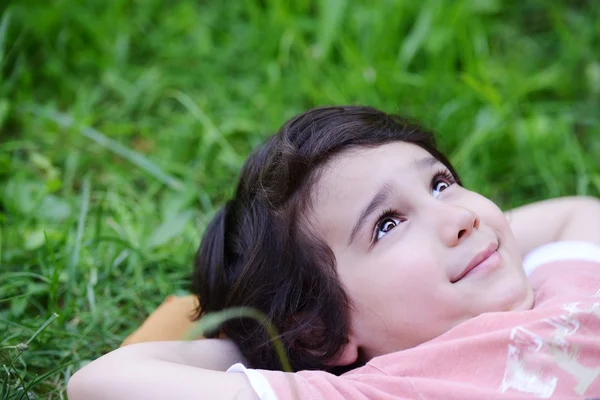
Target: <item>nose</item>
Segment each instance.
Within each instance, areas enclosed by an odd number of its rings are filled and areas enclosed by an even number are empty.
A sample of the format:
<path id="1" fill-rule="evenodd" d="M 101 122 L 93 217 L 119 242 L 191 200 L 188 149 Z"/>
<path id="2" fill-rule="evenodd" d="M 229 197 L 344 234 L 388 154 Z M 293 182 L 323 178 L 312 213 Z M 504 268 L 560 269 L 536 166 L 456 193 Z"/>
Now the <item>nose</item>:
<path id="1" fill-rule="evenodd" d="M 480 218 L 477 213 L 470 209 L 459 205 L 445 204 L 437 210 L 438 215 L 437 222 L 439 231 L 441 238 L 448 246 L 452 247 L 457 245 L 471 235 L 475 229 L 479 229 L 480 222 Z"/>

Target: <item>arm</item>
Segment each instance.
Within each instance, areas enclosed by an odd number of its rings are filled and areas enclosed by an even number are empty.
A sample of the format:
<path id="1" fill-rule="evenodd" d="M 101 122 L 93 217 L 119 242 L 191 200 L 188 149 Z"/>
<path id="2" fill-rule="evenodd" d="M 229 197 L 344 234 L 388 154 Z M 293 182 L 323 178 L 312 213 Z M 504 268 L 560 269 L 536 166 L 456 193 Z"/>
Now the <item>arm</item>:
<path id="1" fill-rule="evenodd" d="M 102 400 L 139 399 L 150 400 L 167 399 L 196 400 L 217 398 L 222 399 L 258 399 L 244 374 L 228 374 L 224 372 L 230 365 L 243 360 L 233 343 L 222 339 L 205 339 L 191 342 L 152 342 L 135 344 L 121 348 L 105 355 L 89 364 L 74 374 L 69 381 L 67 389 L 69 400 Z"/>
<path id="2" fill-rule="evenodd" d="M 508 211 L 506 215 L 521 251 L 522 256 L 538 246 L 554 241 L 579 240 L 591 242 L 600 245 L 600 200 L 592 197 L 577 196 L 579 197 L 565 197 L 537 202 Z"/>

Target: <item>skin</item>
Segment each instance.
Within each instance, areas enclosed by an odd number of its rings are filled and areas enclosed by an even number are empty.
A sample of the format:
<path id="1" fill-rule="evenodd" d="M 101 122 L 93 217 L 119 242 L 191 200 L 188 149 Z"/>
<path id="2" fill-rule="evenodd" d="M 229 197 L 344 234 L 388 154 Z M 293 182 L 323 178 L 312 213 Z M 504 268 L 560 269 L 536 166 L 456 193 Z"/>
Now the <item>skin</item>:
<path id="1" fill-rule="evenodd" d="M 314 193 L 311 222 L 322 229 L 336 256 L 339 275 L 354 301 L 353 322 L 350 342 L 336 363 L 341 365 L 355 360 L 359 354 L 366 358 L 418 344 L 481 312 L 531 308 L 531 291 L 522 274 L 521 257 L 537 246 L 560 240 L 582 240 L 600 245 L 600 201 L 589 197 L 566 197 L 533 203 L 507 212 L 506 217 L 490 200 L 460 187 L 436 182 L 436 190 L 430 191 L 431 178 L 438 168 L 416 172 L 403 168 L 401 153 L 419 158 L 430 156 L 423 149 L 397 142 L 396 147 L 355 150 L 342 155 L 325 169 Z M 193 399 L 212 398 L 253 400 L 257 398 L 245 375 L 222 373 L 235 362 L 244 362 L 234 344 L 225 339 L 207 339 L 190 342 L 155 342 L 134 344 L 108 353 L 76 372 L 68 383 L 68 398 L 74 400 Z M 369 248 L 370 231 L 360 232 L 351 246 L 346 239 L 360 211 L 379 189 L 376 184 L 385 181 L 385 176 L 396 183 L 389 206 L 398 209 L 403 222 L 396 226 L 394 221 L 387 221 L 387 232 L 376 245 Z M 500 244 L 501 266 L 484 274 L 473 275 L 454 284 L 450 280 L 487 242 L 496 238 Z M 389 307 L 410 294 L 415 295 L 412 307 Z M 442 299 L 455 303 L 456 311 L 446 303 L 439 304 Z M 373 218 L 366 220 L 368 229 L 374 225 Z M 421 294 L 413 288 L 424 284 Z M 369 170 L 362 173 L 357 162 Z M 364 164 L 361 154 L 371 157 Z M 434 305 L 441 307 L 439 312 L 428 306 Z M 421 334 L 415 326 L 425 328 Z M 410 324 L 400 318 L 410 318 Z"/>
<path id="2" fill-rule="evenodd" d="M 523 269 L 520 249 L 504 214 L 492 201 L 455 183 L 452 178 L 436 175 L 440 171 L 450 171 L 425 150 L 413 144 L 398 142 L 372 148 L 354 149 L 340 155 L 326 167 L 314 191 L 309 218 L 312 226 L 332 249 L 336 259 L 337 273 L 352 302 L 350 342 L 336 363 L 342 365 L 356 361 L 361 356 L 366 361 L 377 356 L 413 347 L 438 337 L 460 323 L 484 313 L 531 309 L 533 305 L 533 293 Z M 498 246 L 498 261 L 494 267 L 476 271 L 455 282 L 473 258 L 491 245 Z M 360 215 L 378 193 L 385 193 L 384 198 L 354 230 Z M 392 213 L 378 220 L 379 214 L 389 209 Z"/>
<path id="3" fill-rule="evenodd" d="M 596 198 L 587 196 L 572 196 L 545 200 L 525 205 L 507 212 L 506 215 L 523 256 L 532 250 L 549 242 L 571 240 L 584 241 L 600 245 L 600 200 Z"/>

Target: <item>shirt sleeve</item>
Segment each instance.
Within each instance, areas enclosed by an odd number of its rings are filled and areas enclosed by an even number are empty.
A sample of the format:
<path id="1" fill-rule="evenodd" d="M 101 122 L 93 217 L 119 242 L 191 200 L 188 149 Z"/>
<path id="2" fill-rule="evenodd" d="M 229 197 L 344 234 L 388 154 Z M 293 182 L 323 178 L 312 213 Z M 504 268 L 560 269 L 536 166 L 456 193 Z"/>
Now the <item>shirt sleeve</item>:
<path id="1" fill-rule="evenodd" d="M 278 400 L 276 395 L 273 389 L 266 378 L 262 374 L 256 370 L 246 368 L 242 363 L 236 363 L 229 368 L 226 372 L 229 373 L 244 373 L 248 379 L 252 388 L 260 400 Z"/>
<path id="2" fill-rule="evenodd" d="M 556 261 L 573 260 L 578 260 L 596 262 L 600 263 L 600 246 L 594 243 L 582 241 L 561 241 L 559 242 L 552 242 L 541 246 L 529 252 L 523 259 L 523 266 L 525 271 L 528 276 L 532 274 L 537 268 L 545 264 Z"/>
<path id="3" fill-rule="evenodd" d="M 344 400 L 348 399 L 359 400 L 388 399 L 401 400 L 419 398 L 411 381 L 408 377 L 391 376 L 368 364 L 362 367 L 339 376 L 323 371 L 302 371 L 294 373 L 288 373 L 277 371 L 249 369 L 240 364 L 236 364 L 227 371 L 233 373 L 245 373 L 260 400 Z"/>

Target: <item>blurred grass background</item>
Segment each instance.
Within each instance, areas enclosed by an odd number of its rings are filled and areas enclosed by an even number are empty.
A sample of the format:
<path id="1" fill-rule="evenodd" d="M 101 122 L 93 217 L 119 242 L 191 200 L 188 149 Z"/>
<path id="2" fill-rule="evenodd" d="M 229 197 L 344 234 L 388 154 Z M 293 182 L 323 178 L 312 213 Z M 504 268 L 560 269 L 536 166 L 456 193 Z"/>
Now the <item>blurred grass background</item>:
<path id="1" fill-rule="evenodd" d="M 597 1 L 403 0 L 361 1 L 339 0 L 137 1 L 129 0 L 21 1 L 0 6 L 0 299 L 0 400 L 24 398 L 65 399 L 65 382 L 81 365 L 114 348 L 168 295 L 187 291 L 193 255 L 204 227 L 217 206 L 231 193 L 238 170 L 249 151 L 290 117 L 313 106 L 331 104 L 365 104 L 414 117 L 437 131 L 442 149 L 449 154 L 467 186 L 481 192 L 506 209 L 540 199 L 564 195 L 600 195 L 600 5 Z"/>

